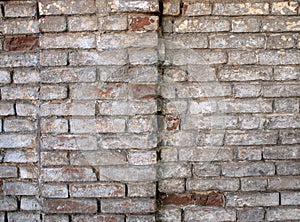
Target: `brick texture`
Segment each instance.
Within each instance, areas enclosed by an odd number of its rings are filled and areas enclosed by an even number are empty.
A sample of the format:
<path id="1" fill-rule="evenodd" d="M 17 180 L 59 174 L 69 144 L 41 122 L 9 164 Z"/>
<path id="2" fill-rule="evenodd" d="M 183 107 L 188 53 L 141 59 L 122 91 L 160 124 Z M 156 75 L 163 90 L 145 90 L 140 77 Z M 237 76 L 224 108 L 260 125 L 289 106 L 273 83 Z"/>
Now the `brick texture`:
<path id="1" fill-rule="evenodd" d="M 108 222 L 132 222 L 261 221 L 299 221 L 300 159 L 300 86 L 299 1 L 268 0 L 246 0 L 240 1 L 208 0 L 202 1 L 180 0 L 87 0 L 83 1 L 63 0 L 7 0 L 0 3 L 0 222 L 16 221 L 67 222 L 99 221 Z"/>

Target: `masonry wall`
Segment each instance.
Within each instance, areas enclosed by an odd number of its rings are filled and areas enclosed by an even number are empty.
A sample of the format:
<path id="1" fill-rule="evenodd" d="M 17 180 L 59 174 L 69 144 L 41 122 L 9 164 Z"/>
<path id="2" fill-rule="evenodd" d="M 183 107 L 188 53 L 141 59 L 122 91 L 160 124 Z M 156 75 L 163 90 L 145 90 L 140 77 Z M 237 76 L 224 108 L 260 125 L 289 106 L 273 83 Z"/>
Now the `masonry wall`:
<path id="1" fill-rule="evenodd" d="M 299 1 L 288 1 L 246 0 L 242 1 L 224 0 L 205 1 L 177 0 L 109 0 L 61 1 L 45 0 L 0 1 L 0 176 L 0 222 L 46 221 L 79 222 L 86 221 L 125 222 L 238 221 L 300 221 L 300 117 L 299 112 L 300 80 L 300 51 L 299 34 L 300 28 Z"/>

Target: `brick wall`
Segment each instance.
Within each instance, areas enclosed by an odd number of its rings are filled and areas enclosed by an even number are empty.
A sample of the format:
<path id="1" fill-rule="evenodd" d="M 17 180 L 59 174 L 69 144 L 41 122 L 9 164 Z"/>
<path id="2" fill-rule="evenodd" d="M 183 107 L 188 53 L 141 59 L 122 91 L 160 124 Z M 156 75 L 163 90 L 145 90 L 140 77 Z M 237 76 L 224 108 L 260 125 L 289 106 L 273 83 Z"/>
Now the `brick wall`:
<path id="1" fill-rule="evenodd" d="M 300 86 L 299 1 L 288 1 L 246 0 L 242 1 L 144 0 L 88 0 L 82 1 L 58 0 L 7 0 L 0 3 L 0 222 L 45 221 L 77 222 L 88 221 L 119 222 L 244 221 L 300 221 L 300 121 L 299 106 Z"/>

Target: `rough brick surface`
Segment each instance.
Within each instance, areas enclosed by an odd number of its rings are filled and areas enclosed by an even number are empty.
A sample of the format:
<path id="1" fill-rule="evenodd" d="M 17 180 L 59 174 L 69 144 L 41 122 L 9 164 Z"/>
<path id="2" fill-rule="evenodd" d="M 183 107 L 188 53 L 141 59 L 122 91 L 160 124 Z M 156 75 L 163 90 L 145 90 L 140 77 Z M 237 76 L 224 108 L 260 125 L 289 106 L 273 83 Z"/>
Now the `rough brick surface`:
<path id="1" fill-rule="evenodd" d="M 86 221 L 121 222 L 270 221 L 299 221 L 300 157 L 300 85 L 299 2 L 278 0 L 249 0 L 237 1 L 207 0 L 203 1 L 181 0 L 87 0 L 83 1 L 65 0 L 7 0 L 0 3 L 0 222 L 38 221 L 43 222 L 82 222 Z"/>

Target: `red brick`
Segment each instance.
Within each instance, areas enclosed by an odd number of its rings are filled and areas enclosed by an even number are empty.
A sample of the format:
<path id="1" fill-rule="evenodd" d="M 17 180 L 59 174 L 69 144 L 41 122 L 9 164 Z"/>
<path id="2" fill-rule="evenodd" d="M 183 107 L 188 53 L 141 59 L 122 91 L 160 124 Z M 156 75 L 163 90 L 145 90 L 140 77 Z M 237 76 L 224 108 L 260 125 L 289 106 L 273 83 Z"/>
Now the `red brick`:
<path id="1" fill-rule="evenodd" d="M 180 129 L 179 128 L 180 121 L 179 117 L 170 115 L 169 115 L 167 116 L 166 117 L 167 130 L 169 131 L 176 130 Z"/>
<path id="2" fill-rule="evenodd" d="M 155 98 L 156 96 L 156 88 L 155 84 L 132 84 L 130 85 L 129 86 L 129 98 L 136 99 L 148 99 Z"/>
<path id="3" fill-rule="evenodd" d="M 158 26 L 158 17 L 156 16 L 138 16 L 134 16 L 131 18 L 130 25 L 131 30 L 137 31 L 148 30 L 157 30 Z"/>
<path id="4" fill-rule="evenodd" d="M 183 206 L 187 205 L 194 204 L 194 199 L 192 194 L 167 194 L 163 196 L 162 196 L 161 200 L 163 205 L 172 205 Z"/>
<path id="5" fill-rule="evenodd" d="M 4 50 L 9 51 L 31 51 L 36 50 L 39 46 L 39 37 L 31 35 L 29 36 L 22 36 L 10 37 L 6 37 L 4 40 Z"/>
<path id="6" fill-rule="evenodd" d="M 97 201 L 95 200 L 83 200 L 75 199 L 77 200 L 68 199 L 62 200 L 64 199 L 48 199 L 44 201 L 44 203 L 43 208 L 46 213 L 96 213 L 97 211 Z"/>
<path id="7" fill-rule="evenodd" d="M 205 206 L 217 206 L 221 207 L 223 206 L 224 198 L 224 194 L 221 192 L 208 192 L 210 193 L 200 194 L 196 194 L 195 196 L 195 200 L 196 204 L 202 205 Z"/>

